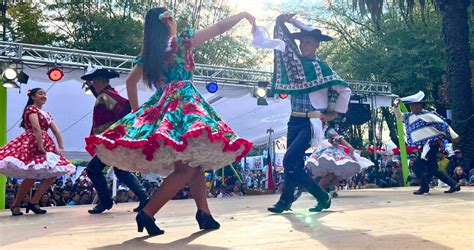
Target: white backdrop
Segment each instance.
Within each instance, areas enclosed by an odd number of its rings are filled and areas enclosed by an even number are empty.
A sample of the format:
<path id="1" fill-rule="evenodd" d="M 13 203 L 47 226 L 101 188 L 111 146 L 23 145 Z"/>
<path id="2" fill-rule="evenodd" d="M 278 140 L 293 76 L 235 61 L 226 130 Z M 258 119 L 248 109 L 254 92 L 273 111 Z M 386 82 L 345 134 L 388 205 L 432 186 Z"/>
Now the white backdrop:
<path id="1" fill-rule="evenodd" d="M 9 141 L 23 132 L 19 125 L 20 118 L 27 100 L 26 91 L 31 88 L 40 87 L 48 91 L 48 100 L 43 109 L 52 113 L 53 118 L 62 132 L 66 151 L 84 151 L 85 144 L 84 139 L 90 132 L 92 121 L 92 111 L 95 100 L 94 96 L 85 94 L 81 88 L 82 84 L 80 77 L 84 72 L 83 70 L 68 71 L 65 69 L 65 77 L 60 81 L 53 83 L 49 80 L 46 74 L 47 68 L 33 69 L 25 68 L 25 72 L 31 77 L 28 84 L 22 86 L 21 94 L 18 93 L 18 89 L 8 89 L 7 100 L 7 136 Z M 206 91 L 204 84 L 197 84 L 198 88 L 207 100 L 215 100 L 216 96 L 223 97 L 211 104 L 221 116 L 240 136 L 258 144 L 263 144 L 267 142 L 266 130 L 270 128 L 274 129 L 276 136 L 286 134 L 286 123 L 289 117 L 290 107 L 288 99 L 277 102 L 269 101 L 269 106 L 257 106 L 256 101 L 250 94 L 251 90 L 244 87 L 233 87 L 220 85 L 216 94 L 211 94 Z M 127 76 L 123 74 L 119 78 L 113 79 L 112 84 L 122 95 L 127 96 L 124 83 Z M 145 86 L 140 82 L 140 103 L 144 103 L 153 93 L 147 92 Z"/>
<path id="2" fill-rule="evenodd" d="M 95 100 L 94 96 L 85 94 L 81 87 L 83 82 L 79 77 L 84 74 L 84 70 L 64 70 L 65 75 L 62 80 L 54 83 L 49 80 L 46 73 L 47 69 L 43 67 L 36 69 L 25 68 L 24 70 L 30 77 L 28 84 L 22 86 L 22 91 L 20 95 L 17 89 L 8 89 L 7 112 L 7 137 L 9 141 L 23 132 L 19 125 L 20 118 L 27 100 L 26 91 L 31 88 L 40 87 L 48 91 L 48 101 L 43 109 L 52 113 L 53 117 L 61 131 L 65 144 L 65 150 L 69 152 L 84 152 L 85 143 L 84 138 L 89 135 L 92 122 L 92 111 Z M 256 101 L 250 94 L 252 90 L 246 87 L 235 87 L 219 85 L 219 90 L 214 94 L 208 93 L 204 84 L 197 83 L 197 88 L 212 105 L 221 116 L 240 136 L 260 145 L 267 143 L 268 139 L 267 129 L 271 128 L 275 131 L 273 138 L 278 138 L 286 134 L 286 126 L 290 112 L 289 98 L 282 100 L 268 100 L 269 106 L 257 106 Z M 112 84 L 122 95 L 127 96 L 124 84 L 127 74 L 122 74 L 120 78 L 112 79 Z M 152 94 L 140 82 L 139 87 L 140 104 L 146 101 Z M 392 97 L 385 96 L 377 96 L 376 106 L 391 106 Z"/>

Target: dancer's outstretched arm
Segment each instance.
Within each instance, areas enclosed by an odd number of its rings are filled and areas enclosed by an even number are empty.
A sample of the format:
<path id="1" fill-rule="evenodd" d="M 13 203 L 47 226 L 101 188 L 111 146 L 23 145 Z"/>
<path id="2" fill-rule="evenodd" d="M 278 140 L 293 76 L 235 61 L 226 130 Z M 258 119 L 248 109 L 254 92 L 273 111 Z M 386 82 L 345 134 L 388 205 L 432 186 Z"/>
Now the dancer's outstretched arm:
<path id="1" fill-rule="evenodd" d="M 254 28 L 256 24 L 255 17 L 247 12 L 242 12 L 237 14 L 223 19 L 211 26 L 197 31 L 194 38 L 193 46 L 198 47 L 207 41 L 229 30 L 233 27 L 245 17 Z"/>

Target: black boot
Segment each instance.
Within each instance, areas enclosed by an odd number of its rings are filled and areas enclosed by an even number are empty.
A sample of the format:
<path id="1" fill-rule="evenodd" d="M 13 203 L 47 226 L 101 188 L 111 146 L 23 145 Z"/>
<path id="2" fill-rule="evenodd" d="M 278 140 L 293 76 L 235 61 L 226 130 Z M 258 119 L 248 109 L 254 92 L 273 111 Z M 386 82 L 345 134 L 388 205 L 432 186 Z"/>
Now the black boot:
<path id="1" fill-rule="evenodd" d="M 140 201 L 138 207 L 134 208 L 133 211 L 134 212 L 138 212 L 142 210 L 150 200 L 151 199 L 145 199 L 147 200 Z"/>
<path id="2" fill-rule="evenodd" d="M 46 210 L 40 209 L 38 203 L 34 204 L 30 203 L 29 202 L 26 209 L 26 213 L 29 213 L 30 210 L 34 212 L 36 214 L 46 214 L 47 212 Z"/>
<path id="3" fill-rule="evenodd" d="M 452 193 L 457 192 L 461 190 L 460 185 L 461 184 L 456 184 L 455 186 L 451 186 L 449 190 L 443 192 L 446 193 Z"/>
<path id="4" fill-rule="evenodd" d="M 272 207 L 267 208 L 268 211 L 270 212 L 277 213 L 281 213 L 285 211 L 291 211 L 290 206 L 291 208 L 291 203 L 288 204 L 280 200 Z"/>
<path id="5" fill-rule="evenodd" d="M 418 190 L 413 192 L 414 195 L 422 195 L 426 193 L 429 193 L 429 189 L 423 188 L 421 186 Z"/>
<path id="6" fill-rule="evenodd" d="M 113 205 L 113 201 L 109 201 L 111 202 L 100 202 L 92 209 L 88 210 L 88 213 L 93 214 L 98 214 L 102 213 L 106 210 L 110 210 L 111 209 Z"/>
<path id="7" fill-rule="evenodd" d="M 136 219 L 136 220 L 138 231 L 138 232 L 142 232 L 145 227 L 147 231 L 150 236 L 154 236 L 164 234 L 164 231 L 159 228 L 155 223 L 155 219 L 150 217 L 142 211 L 141 211 L 137 214 Z"/>
<path id="8" fill-rule="evenodd" d="M 316 205 L 314 208 L 310 208 L 309 211 L 310 212 L 320 212 L 324 209 L 328 209 L 331 205 L 331 198 L 328 198 L 330 199 L 324 202 L 318 201 L 317 207 Z"/>
<path id="9" fill-rule="evenodd" d="M 216 221 L 214 219 L 212 216 L 212 215 L 206 213 L 199 209 L 198 210 L 195 217 L 199 225 L 200 230 L 201 229 L 208 230 L 215 230 L 220 228 L 220 224 Z"/>

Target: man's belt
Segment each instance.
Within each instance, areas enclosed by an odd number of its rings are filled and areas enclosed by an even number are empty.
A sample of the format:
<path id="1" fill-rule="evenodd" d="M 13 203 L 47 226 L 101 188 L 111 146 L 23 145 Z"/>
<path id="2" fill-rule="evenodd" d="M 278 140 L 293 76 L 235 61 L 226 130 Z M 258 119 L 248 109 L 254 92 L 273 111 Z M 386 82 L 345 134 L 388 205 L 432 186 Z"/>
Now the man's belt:
<path id="1" fill-rule="evenodd" d="M 296 112 L 292 111 L 291 114 L 291 116 L 295 117 L 312 118 L 320 118 L 322 114 L 320 111 L 302 112 Z"/>

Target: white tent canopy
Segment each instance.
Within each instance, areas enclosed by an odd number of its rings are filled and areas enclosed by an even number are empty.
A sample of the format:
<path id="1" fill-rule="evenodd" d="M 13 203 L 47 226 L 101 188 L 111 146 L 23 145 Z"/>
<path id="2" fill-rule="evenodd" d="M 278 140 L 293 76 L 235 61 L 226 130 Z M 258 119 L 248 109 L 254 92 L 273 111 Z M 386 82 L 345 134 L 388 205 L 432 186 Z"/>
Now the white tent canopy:
<path id="1" fill-rule="evenodd" d="M 7 110 L 7 138 L 10 140 L 22 133 L 23 129 L 19 127 L 19 121 L 27 100 L 26 90 L 31 88 L 40 87 L 48 91 L 48 100 L 43 109 L 52 113 L 54 119 L 61 131 L 65 144 L 65 150 L 69 152 L 84 152 L 85 144 L 84 138 L 89 135 L 92 122 L 92 111 L 95 100 L 94 96 L 85 94 L 81 87 L 83 81 L 79 78 L 85 71 L 64 69 L 65 77 L 60 81 L 52 83 L 47 76 L 45 67 L 34 69 L 25 67 L 24 72 L 31 77 L 27 85 L 23 85 L 21 94 L 15 89 L 8 89 Z M 268 139 L 267 130 L 271 128 L 274 132 L 274 139 L 286 134 L 286 126 L 290 112 L 289 98 L 282 100 L 269 100 L 269 106 L 257 106 L 256 101 L 251 94 L 252 90 L 245 86 L 219 86 L 217 93 L 211 94 L 206 91 L 204 84 L 197 84 L 198 89 L 227 123 L 236 131 L 238 135 L 251 141 L 258 145 L 265 144 Z M 126 96 L 124 83 L 127 76 L 123 74 L 117 79 L 113 79 L 112 84 L 122 95 Z M 140 103 L 146 101 L 153 93 L 146 90 L 143 84 L 138 84 L 141 86 L 139 93 Z M 376 100 L 377 106 L 389 106 L 391 102 L 391 96 L 377 96 Z"/>

